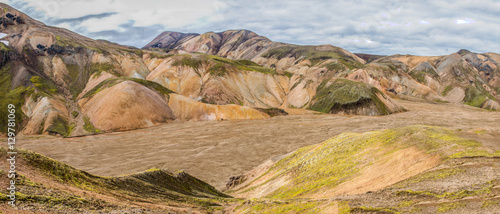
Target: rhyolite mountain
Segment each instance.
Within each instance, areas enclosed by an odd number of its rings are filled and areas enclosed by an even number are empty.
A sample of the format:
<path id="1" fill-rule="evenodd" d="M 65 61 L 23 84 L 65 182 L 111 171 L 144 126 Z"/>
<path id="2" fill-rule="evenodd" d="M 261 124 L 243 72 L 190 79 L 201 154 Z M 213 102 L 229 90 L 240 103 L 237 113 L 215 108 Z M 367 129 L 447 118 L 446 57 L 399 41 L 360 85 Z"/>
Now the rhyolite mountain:
<path id="1" fill-rule="evenodd" d="M 500 55 L 492 53 L 478 54 L 463 50 L 447 56 L 427 57 L 400 55 L 371 57 L 367 55 L 358 56 L 341 48 L 330 45 L 304 46 L 275 42 L 248 30 L 234 30 L 217 33 L 189 34 L 174 32 L 165 32 L 141 49 L 88 38 L 65 29 L 45 25 L 5 4 L 0 4 L 0 29 L 5 35 L 1 42 L 0 104 L 3 109 L 10 102 L 17 106 L 18 129 L 25 135 L 40 134 L 55 134 L 65 136 L 73 136 L 141 128 L 177 120 L 261 119 L 270 117 L 268 109 L 273 108 L 287 109 L 292 108 L 313 110 L 328 113 L 372 115 L 385 115 L 406 110 L 397 102 L 398 98 L 411 96 L 434 102 L 456 102 L 489 109 L 499 109 L 497 94 L 500 90 L 499 69 Z M 2 121 L 6 118 L 2 111 Z"/>

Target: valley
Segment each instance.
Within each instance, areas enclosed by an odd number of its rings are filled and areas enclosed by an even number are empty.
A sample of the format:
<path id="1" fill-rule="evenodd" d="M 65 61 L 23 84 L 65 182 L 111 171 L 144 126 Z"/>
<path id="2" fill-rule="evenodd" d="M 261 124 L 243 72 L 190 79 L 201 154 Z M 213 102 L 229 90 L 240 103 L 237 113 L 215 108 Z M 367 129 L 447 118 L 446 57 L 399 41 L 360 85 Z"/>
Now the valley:
<path id="1" fill-rule="evenodd" d="M 498 140 L 500 136 L 500 114 L 497 112 L 479 109 L 460 104 L 433 103 L 398 100 L 409 111 L 381 117 L 320 114 L 308 111 L 303 112 L 299 111 L 296 115 L 280 116 L 262 120 L 201 121 L 193 122 L 176 122 L 133 131 L 108 133 L 92 136 L 69 138 L 58 138 L 47 136 L 29 136 L 19 139 L 20 147 L 34 151 L 97 175 L 114 176 L 141 171 L 154 167 L 175 170 L 182 169 L 214 186 L 220 190 L 224 189 L 229 177 L 245 173 L 269 159 L 278 157 L 292 152 L 301 147 L 319 143 L 344 132 L 363 132 L 416 125 L 427 125 L 443 127 L 459 131 L 464 137 L 476 139 L 492 150 L 500 150 Z"/>

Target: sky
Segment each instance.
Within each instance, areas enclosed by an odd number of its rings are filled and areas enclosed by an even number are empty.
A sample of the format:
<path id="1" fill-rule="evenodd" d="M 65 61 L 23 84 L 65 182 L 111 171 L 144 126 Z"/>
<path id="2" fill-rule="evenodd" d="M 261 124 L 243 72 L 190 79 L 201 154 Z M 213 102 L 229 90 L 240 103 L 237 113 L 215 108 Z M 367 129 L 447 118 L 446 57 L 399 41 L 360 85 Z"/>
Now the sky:
<path id="1" fill-rule="evenodd" d="M 186 33 L 218 32 L 235 29 L 247 29 L 275 41 L 303 45 L 316 45 L 329 44 L 343 48 L 351 52 L 386 55 L 399 54 L 407 54 L 431 56 L 451 54 L 461 49 L 467 49 L 474 52 L 493 52 L 500 53 L 500 0 L 428 0 L 412 1 L 406 0 L 396 1 L 350 0 L 343 1 L 289 0 L 285 1 L 261 0 L 88 0 L 0 0 L 36 19 L 50 25 L 65 28 L 94 39 L 103 39 L 125 45 L 129 45 L 141 48 L 148 43 L 163 31 L 176 31 Z"/>

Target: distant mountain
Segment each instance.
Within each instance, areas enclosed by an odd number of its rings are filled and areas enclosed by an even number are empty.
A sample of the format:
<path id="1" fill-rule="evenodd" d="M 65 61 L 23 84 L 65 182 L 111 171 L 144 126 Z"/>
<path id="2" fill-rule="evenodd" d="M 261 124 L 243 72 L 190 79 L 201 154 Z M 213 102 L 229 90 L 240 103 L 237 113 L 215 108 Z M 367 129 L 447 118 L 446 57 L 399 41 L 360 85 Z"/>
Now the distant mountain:
<path id="1" fill-rule="evenodd" d="M 334 77 L 349 78 L 365 82 L 395 95 L 404 95 L 426 99 L 430 101 L 465 103 L 473 106 L 490 109 L 500 109 L 498 101 L 500 92 L 499 61 L 499 54 L 491 53 L 480 54 L 471 52 L 467 50 L 461 50 L 451 55 L 430 57 L 403 55 L 396 55 L 388 56 L 364 54 L 353 54 L 343 49 L 329 45 L 313 46 L 302 46 L 275 42 L 246 30 L 235 30 L 216 33 L 211 32 L 200 35 L 190 34 L 173 43 L 165 44 L 170 48 L 162 50 L 169 53 L 200 53 L 211 54 L 236 60 L 244 59 L 253 61 L 262 66 L 276 69 L 278 73 L 289 73 L 302 76 L 300 81 L 313 82 L 312 87 L 308 91 L 316 91 L 315 89 L 325 77 Z M 304 107 L 305 103 L 312 104 L 308 98 L 301 101 L 292 101 L 291 105 L 300 108 Z M 154 40 L 159 40 L 171 33 L 165 32 Z M 309 97 L 315 96 L 313 92 Z M 144 49 L 150 49 L 147 45 Z"/>

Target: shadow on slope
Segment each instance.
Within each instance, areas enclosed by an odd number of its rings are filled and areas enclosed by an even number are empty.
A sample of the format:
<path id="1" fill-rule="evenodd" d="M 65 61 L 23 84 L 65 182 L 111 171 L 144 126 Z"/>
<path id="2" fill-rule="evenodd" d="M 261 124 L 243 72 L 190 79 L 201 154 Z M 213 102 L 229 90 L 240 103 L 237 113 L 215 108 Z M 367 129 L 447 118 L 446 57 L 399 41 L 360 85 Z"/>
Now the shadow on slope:
<path id="1" fill-rule="evenodd" d="M 86 212 L 93 211 L 102 212 L 113 210 L 148 212 L 149 211 L 172 211 L 176 212 L 195 211 L 207 211 L 221 208 L 220 202 L 227 200 L 228 196 L 218 191 L 208 184 L 182 171 L 174 173 L 159 169 L 151 169 L 144 172 L 115 177 L 102 177 L 93 175 L 81 170 L 76 169 L 68 165 L 27 150 L 19 149 L 16 161 L 16 200 L 17 208 L 12 208 L 6 204 L 1 209 L 11 213 L 15 210 L 22 210 L 52 212 Z M 2 175 L 0 182 L 4 188 L 0 195 L 1 201 L 9 201 L 8 193 L 4 192 L 9 182 L 6 169 L 2 169 Z M 0 151 L 2 162 L 6 162 L 6 149 L 1 146 Z"/>

